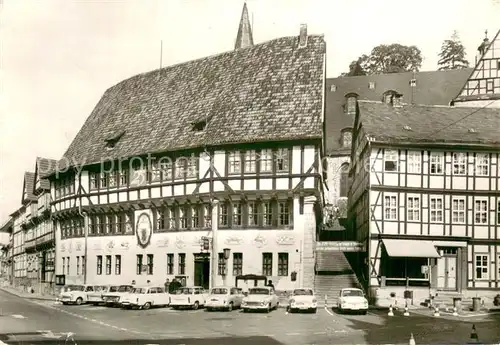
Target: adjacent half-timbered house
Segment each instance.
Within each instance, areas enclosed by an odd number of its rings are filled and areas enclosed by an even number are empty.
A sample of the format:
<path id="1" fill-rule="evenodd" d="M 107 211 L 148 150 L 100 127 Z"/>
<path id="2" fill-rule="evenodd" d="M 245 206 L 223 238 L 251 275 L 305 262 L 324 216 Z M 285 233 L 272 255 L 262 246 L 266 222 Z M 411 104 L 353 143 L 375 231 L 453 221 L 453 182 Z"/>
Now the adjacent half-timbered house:
<path id="1" fill-rule="evenodd" d="M 437 294 L 465 295 L 488 294 L 497 291 L 500 286 L 500 190 L 500 143 L 498 135 L 500 116 L 498 109 L 410 105 L 378 102 L 358 101 L 354 126 L 351 175 L 353 182 L 350 192 L 349 213 L 357 240 L 366 245 L 366 253 L 360 256 L 360 262 L 365 268 L 361 274 L 367 282 L 368 292 L 377 304 L 388 306 L 398 300 L 402 302 L 405 297 L 417 304 Z"/>
<path id="2" fill-rule="evenodd" d="M 131 77 L 108 89 L 67 150 L 58 169 L 52 176 L 52 209 L 57 228 L 57 275 L 64 275 L 66 283 L 162 283 L 167 279 L 179 278 L 189 285 L 234 284 L 237 276 L 250 274 L 263 275 L 272 280 L 277 289 L 312 283 L 314 274 L 313 244 L 316 224 L 313 208 L 320 189 L 320 159 L 325 71 L 325 43 L 322 36 L 307 35 L 307 28 L 303 25 L 298 36 L 280 38 L 254 45 L 245 5 L 235 50 Z M 211 243 L 216 245 L 212 257 L 206 252 Z M 217 229 L 217 238 L 212 238 L 214 225 Z M 205 236 L 211 242 L 204 248 Z"/>
<path id="3" fill-rule="evenodd" d="M 467 81 L 453 101 L 456 106 L 477 107 L 493 107 L 500 108 L 500 29 L 491 41 L 486 37 L 478 48 L 478 53 L 476 59 L 476 64 Z"/>
<path id="4" fill-rule="evenodd" d="M 0 281 L 7 283 L 11 283 L 12 271 L 11 249 L 12 247 L 11 245 L 13 229 L 13 220 L 10 216 L 9 218 L 0 228 Z"/>

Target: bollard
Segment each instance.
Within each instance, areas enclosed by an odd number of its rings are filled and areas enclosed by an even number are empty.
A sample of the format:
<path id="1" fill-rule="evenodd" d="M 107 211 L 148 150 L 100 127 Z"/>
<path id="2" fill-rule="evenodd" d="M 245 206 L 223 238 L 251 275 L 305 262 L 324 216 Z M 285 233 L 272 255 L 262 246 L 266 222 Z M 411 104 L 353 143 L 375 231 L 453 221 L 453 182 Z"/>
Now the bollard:
<path id="1" fill-rule="evenodd" d="M 416 343 L 412 332 L 409 340 L 409 345 L 416 345 Z"/>
<path id="2" fill-rule="evenodd" d="M 407 303 L 405 306 L 405 311 L 403 315 L 406 316 L 410 316 L 408 309 Z"/>
<path id="3" fill-rule="evenodd" d="M 392 304 L 391 304 L 389 308 L 388 316 L 394 316 Z"/>
<path id="4" fill-rule="evenodd" d="M 453 308 L 454 312 L 453 310 L 453 316 L 458 316 L 457 307 L 455 307 Z"/>
<path id="5" fill-rule="evenodd" d="M 435 317 L 439 317 L 440 315 L 439 309 L 436 305 L 435 309 L 434 314 Z"/>

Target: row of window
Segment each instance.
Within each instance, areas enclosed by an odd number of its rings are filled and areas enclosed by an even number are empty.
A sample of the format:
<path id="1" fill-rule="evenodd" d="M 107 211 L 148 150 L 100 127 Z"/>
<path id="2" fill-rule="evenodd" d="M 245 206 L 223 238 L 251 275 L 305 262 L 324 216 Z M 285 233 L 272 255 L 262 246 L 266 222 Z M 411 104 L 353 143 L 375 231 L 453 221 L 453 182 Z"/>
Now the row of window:
<path id="1" fill-rule="evenodd" d="M 89 176 L 90 186 L 91 190 L 106 189 L 129 186 L 137 184 L 163 182 L 170 182 L 187 178 L 194 178 L 198 177 L 198 162 L 199 156 L 193 154 L 188 157 L 179 157 L 174 161 L 169 157 L 162 157 L 152 162 L 138 158 L 135 159 L 138 164 L 131 163 L 131 167 L 122 166 L 116 167 L 110 166 L 99 173 L 95 172 L 91 172 Z M 263 173 L 289 173 L 291 168 L 291 164 L 292 151 L 287 148 L 281 148 L 277 149 L 248 150 L 244 151 L 231 151 L 226 153 L 227 165 L 227 174 L 231 175 Z M 67 194 L 57 194 L 56 188 L 56 198 Z M 72 186 L 74 193 L 74 178 Z M 61 187 L 65 192 L 67 187 Z"/>
<path id="2" fill-rule="evenodd" d="M 458 176 L 472 175 L 483 176 L 490 176 L 490 155 L 487 153 L 477 153 L 474 157 L 474 168 L 471 170 L 468 163 L 468 154 L 461 152 L 452 154 L 452 174 Z M 429 152 L 429 173 L 432 175 L 442 175 L 444 172 L 444 153 L 440 152 Z M 400 170 L 399 154 L 397 150 L 385 150 L 384 157 L 384 172 L 396 172 Z M 408 151 L 406 156 L 407 158 L 407 173 L 422 173 L 422 152 L 416 151 Z"/>
<path id="3" fill-rule="evenodd" d="M 55 192 L 55 193 L 56 198 L 65 197 L 63 196 L 74 194 L 75 192 L 75 176 L 73 175 L 69 175 L 54 182 Z"/>
<path id="4" fill-rule="evenodd" d="M 451 203 L 451 222 L 454 224 L 466 224 L 466 197 L 453 196 Z M 429 221 L 432 223 L 442 223 L 444 220 L 444 201 L 442 196 L 429 196 L 429 207 L 430 217 Z M 476 198 L 474 201 L 474 224 L 485 225 L 489 224 L 489 213 L 488 198 L 480 199 Z M 406 206 L 406 221 L 421 221 L 421 200 L 420 196 L 408 196 Z M 398 220 L 398 195 L 386 195 L 384 197 L 384 220 Z M 498 201 L 497 210 L 497 218 L 496 222 L 500 225 L 500 201 Z"/>

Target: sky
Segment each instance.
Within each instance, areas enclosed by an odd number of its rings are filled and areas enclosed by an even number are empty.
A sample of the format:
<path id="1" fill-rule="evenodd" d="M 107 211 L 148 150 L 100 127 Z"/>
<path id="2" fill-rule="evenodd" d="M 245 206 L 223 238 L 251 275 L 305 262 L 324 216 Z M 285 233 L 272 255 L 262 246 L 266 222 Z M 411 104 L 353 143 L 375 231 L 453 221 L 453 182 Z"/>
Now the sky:
<path id="1" fill-rule="evenodd" d="M 228 51 L 233 49 L 244 0 L 0 0 L 0 213 L 0 224 L 21 205 L 24 171 L 34 171 L 36 156 L 60 159 L 106 89 L 127 78 L 160 67 L 160 54 L 162 67 Z M 347 70 L 350 62 L 380 44 L 398 43 L 419 46 L 424 58 L 422 70 L 435 70 L 442 41 L 449 38 L 456 29 L 468 53 L 468 60 L 473 62 L 476 51 L 488 28 L 490 39 L 500 28 L 500 0 L 377 0 L 246 0 L 253 26 L 254 42 L 259 43 L 279 37 L 298 35 L 300 24 L 307 23 L 309 34 L 324 34 L 327 45 L 327 77 L 336 77 Z"/>

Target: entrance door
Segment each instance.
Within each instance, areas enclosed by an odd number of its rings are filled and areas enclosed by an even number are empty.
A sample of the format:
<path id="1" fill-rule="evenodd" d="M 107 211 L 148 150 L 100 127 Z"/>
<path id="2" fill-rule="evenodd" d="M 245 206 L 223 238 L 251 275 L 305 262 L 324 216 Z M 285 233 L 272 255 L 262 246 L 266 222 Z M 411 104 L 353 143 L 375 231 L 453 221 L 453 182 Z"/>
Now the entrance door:
<path id="1" fill-rule="evenodd" d="M 208 254 L 195 254 L 194 263 L 194 286 L 200 286 L 206 289 L 210 288 L 209 287 L 210 273 L 210 259 Z"/>
<path id="2" fill-rule="evenodd" d="M 445 256 L 441 257 L 438 261 L 437 288 L 443 290 L 457 290 L 457 275 L 456 271 L 457 265 L 457 255 L 449 256 Z"/>

